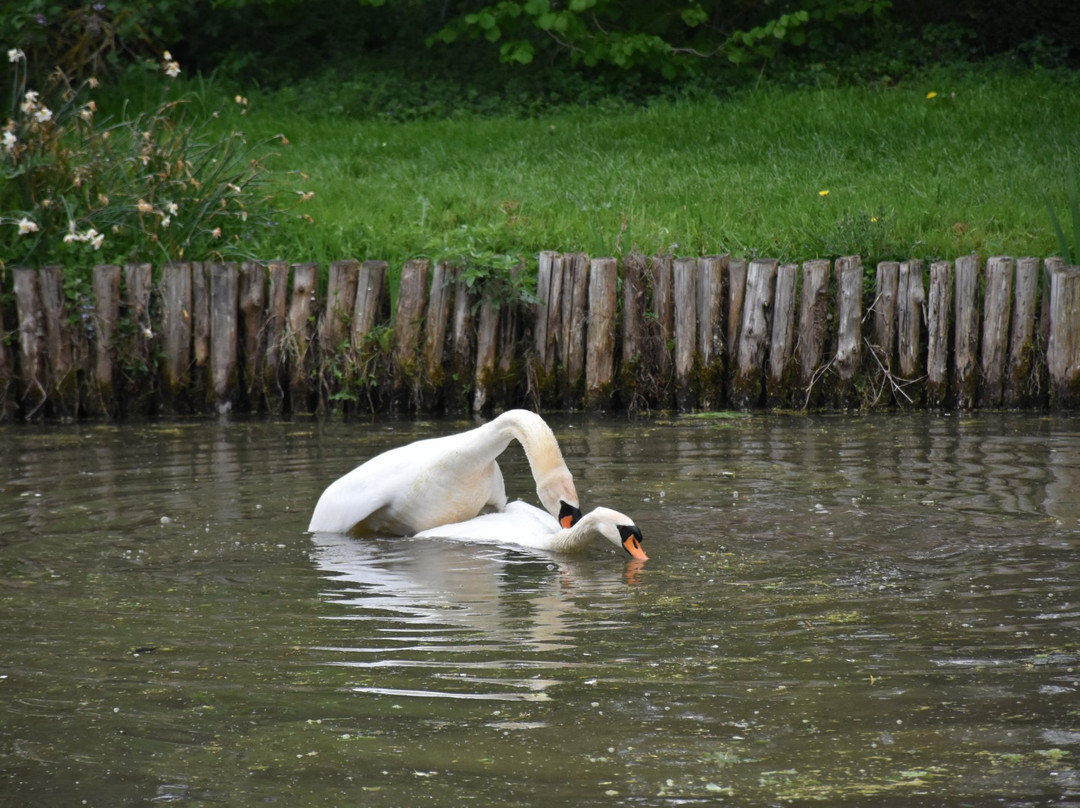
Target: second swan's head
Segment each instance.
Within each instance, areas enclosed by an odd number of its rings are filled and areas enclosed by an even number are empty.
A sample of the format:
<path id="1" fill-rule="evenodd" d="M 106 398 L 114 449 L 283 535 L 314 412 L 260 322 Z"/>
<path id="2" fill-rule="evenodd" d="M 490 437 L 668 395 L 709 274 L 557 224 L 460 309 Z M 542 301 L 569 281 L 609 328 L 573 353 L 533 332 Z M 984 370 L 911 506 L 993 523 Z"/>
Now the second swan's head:
<path id="1" fill-rule="evenodd" d="M 582 520 L 581 524 L 598 533 L 615 545 L 625 550 L 628 554 L 637 559 L 648 560 L 648 556 L 644 551 L 642 545 L 643 537 L 641 531 L 628 516 L 608 508 L 599 507 L 589 512 Z"/>
<path id="2" fill-rule="evenodd" d="M 563 466 L 549 473 L 537 486 L 537 492 L 542 504 L 546 510 L 558 519 L 561 527 L 566 528 L 574 526 L 582 517 L 579 501 L 572 476 L 567 468 Z"/>

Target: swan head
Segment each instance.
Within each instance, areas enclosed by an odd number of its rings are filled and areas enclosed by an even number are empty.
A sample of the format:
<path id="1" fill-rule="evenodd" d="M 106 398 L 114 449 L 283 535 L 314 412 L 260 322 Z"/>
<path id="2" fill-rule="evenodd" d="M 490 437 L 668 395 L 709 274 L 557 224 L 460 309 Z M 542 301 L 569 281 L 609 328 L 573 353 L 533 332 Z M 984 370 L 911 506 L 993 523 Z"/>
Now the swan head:
<path id="1" fill-rule="evenodd" d="M 569 528 L 575 525 L 582 517 L 579 501 L 573 481 L 572 475 L 564 468 L 548 475 L 537 485 L 537 493 L 544 508 L 558 520 L 561 527 Z"/>
<path id="2" fill-rule="evenodd" d="M 621 548 L 634 558 L 642 560 L 649 560 L 642 547 L 643 537 L 641 531 L 628 516 L 608 508 L 596 508 L 583 518 L 583 524 L 588 520 L 588 525 L 594 529 L 615 545 Z"/>

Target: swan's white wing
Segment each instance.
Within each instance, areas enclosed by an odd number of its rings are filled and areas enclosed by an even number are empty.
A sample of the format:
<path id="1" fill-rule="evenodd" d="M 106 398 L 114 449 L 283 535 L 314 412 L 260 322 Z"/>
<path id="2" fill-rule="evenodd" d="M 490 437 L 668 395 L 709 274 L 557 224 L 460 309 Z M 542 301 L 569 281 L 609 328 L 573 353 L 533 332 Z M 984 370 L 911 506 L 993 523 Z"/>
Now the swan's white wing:
<path id="1" fill-rule="evenodd" d="M 503 512 L 486 514 L 461 522 L 442 525 L 421 532 L 416 535 L 423 537 L 492 542 L 504 542 L 532 546 L 539 540 L 561 530 L 558 522 L 553 515 L 520 500 L 508 504 Z"/>

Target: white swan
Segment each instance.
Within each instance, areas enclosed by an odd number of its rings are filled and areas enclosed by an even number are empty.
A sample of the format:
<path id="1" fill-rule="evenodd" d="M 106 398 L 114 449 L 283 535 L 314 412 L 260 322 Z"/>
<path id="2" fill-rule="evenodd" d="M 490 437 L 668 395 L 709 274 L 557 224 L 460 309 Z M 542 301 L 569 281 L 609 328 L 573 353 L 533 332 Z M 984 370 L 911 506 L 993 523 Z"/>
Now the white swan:
<path id="1" fill-rule="evenodd" d="M 516 501 L 508 505 L 503 512 L 484 514 L 460 523 L 440 525 L 417 533 L 418 537 L 451 539 L 468 541 L 510 543 L 537 549 L 568 553 L 582 550 L 595 539 L 603 538 L 624 549 L 634 558 L 648 560 L 641 544 L 643 538 L 640 530 L 629 517 L 611 509 L 599 507 L 582 516 L 572 527 L 564 528 L 548 513 L 522 501 Z"/>
<path id="2" fill-rule="evenodd" d="M 539 415 L 521 409 L 508 411 L 484 425 L 462 433 L 417 441 L 388 451 L 374 457 L 331 484 L 317 502 L 308 528 L 310 532 L 369 533 L 388 535 L 407 535 L 443 524 L 461 522 L 489 510 L 502 511 L 507 501 L 502 474 L 495 460 L 515 438 L 525 450 L 542 505 L 567 528 L 581 517 L 577 492 L 552 430 Z"/>

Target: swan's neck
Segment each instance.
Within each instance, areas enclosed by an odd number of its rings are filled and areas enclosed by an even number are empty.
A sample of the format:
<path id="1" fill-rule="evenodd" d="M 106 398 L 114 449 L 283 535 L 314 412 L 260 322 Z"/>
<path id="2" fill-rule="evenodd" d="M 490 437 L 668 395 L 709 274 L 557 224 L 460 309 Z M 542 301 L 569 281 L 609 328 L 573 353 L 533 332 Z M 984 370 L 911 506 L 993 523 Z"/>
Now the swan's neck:
<path id="1" fill-rule="evenodd" d="M 503 449 L 511 439 L 516 439 L 524 449 L 538 491 L 543 501 L 546 491 L 553 500 L 561 499 L 574 506 L 578 504 L 577 496 L 573 489 L 573 484 L 554 434 L 542 417 L 530 411 L 518 409 L 505 412 L 488 424 L 500 435 Z M 549 509 L 554 508 L 557 516 L 558 502 L 544 502 Z"/>

